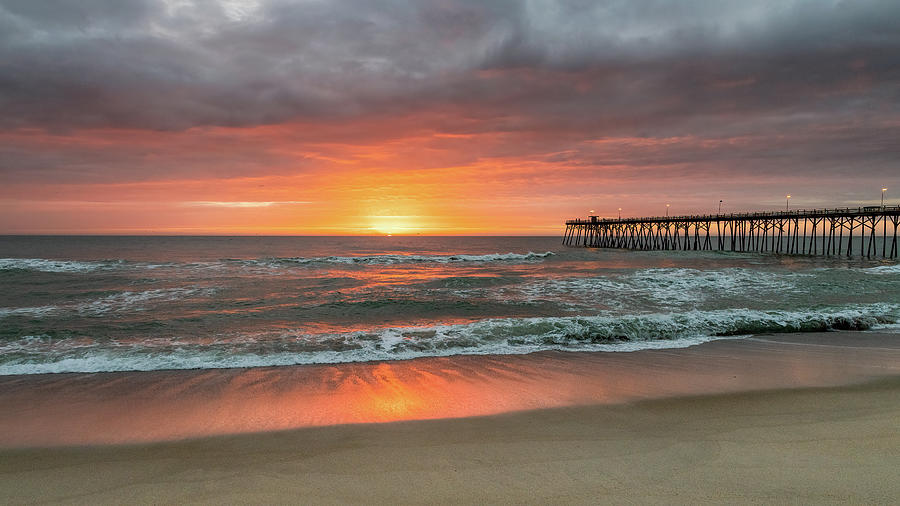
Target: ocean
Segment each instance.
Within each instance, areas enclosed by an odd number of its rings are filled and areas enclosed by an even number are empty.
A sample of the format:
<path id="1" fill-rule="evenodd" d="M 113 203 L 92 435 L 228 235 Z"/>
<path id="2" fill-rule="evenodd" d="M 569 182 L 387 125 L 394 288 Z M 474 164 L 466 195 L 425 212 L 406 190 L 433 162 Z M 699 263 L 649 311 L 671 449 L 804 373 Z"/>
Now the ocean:
<path id="1" fill-rule="evenodd" d="M 0 236 L 0 375 L 231 368 L 379 361 L 468 354 L 524 354 L 544 350 L 617 352 L 689 346 L 716 339 L 738 339 L 756 333 L 875 329 L 900 333 L 900 266 L 895 262 L 723 252 L 664 251 L 648 252 L 563 247 L 560 237 L 212 237 Z"/>

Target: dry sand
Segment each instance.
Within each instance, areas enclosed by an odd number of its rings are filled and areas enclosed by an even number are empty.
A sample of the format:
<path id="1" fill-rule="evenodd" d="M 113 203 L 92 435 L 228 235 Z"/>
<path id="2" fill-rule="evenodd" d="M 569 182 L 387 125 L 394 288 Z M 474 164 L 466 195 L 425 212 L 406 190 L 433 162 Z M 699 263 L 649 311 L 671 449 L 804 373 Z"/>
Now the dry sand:
<path id="1" fill-rule="evenodd" d="M 608 402 L 466 418 L 331 426 L 147 444 L 0 450 L 0 502 L 105 503 L 426 503 L 816 503 L 895 503 L 900 494 L 900 377 L 896 372 L 897 335 L 830 334 L 817 341 L 814 336 L 779 336 L 741 344 L 751 348 L 769 347 L 769 353 L 752 356 L 765 376 L 797 349 L 834 349 L 859 367 L 864 361 L 857 344 L 865 342 L 873 363 L 868 376 L 848 372 L 843 386 L 808 386 L 812 383 L 834 384 L 835 374 L 811 375 L 805 362 L 803 388 L 793 388 L 790 374 L 775 389 L 757 390 L 757 383 L 748 380 L 745 392 L 717 379 L 725 370 L 694 371 L 699 386 L 707 378 L 723 394 L 701 389 L 702 395 Z M 675 352 L 673 360 L 696 355 L 692 368 L 729 348 L 710 344 Z M 688 370 L 670 366 L 658 374 L 681 385 Z M 638 361 L 641 354 L 621 354 Z"/>

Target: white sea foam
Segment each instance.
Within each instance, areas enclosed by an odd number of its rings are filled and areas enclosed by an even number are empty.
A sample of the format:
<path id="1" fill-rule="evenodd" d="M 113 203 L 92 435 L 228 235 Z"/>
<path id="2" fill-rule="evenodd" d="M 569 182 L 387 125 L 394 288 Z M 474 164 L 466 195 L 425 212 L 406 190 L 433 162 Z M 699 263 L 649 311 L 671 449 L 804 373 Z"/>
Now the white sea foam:
<path id="1" fill-rule="evenodd" d="M 798 290 L 798 280 L 812 276 L 811 274 L 762 272 L 743 268 L 729 268 L 714 270 L 702 270 L 687 268 L 650 268 L 623 275 L 612 273 L 605 276 L 542 280 L 520 287 L 529 300 L 544 299 L 548 297 L 584 301 L 601 300 L 610 307 L 624 307 L 626 302 L 640 299 L 649 300 L 664 306 L 689 304 L 695 305 L 705 300 L 724 296 L 769 294 L 774 293 L 781 295 Z"/>
<path id="2" fill-rule="evenodd" d="M 631 284 L 645 290 L 651 297 L 661 301 L 693 302 L 699 299 L 729 294 L 753 292 L 768 292 L 777 291 L 782 293 L 795 289 L 795 278 L 810 276 L 806 274 L 769 272 L 740 268 L 731 268 L 716 270 L 701 270 L 685 268 L 655 268 L 640 270 L 626 277 Z"/>
<path id="3" fill-rule="evenodd" d="M 141 291 L 126 291 L 107 296 L 99 299 L 78 304 L 72 308 L 80 314 L 101 315 L 112 312 L 144 310 L 153 303 L 168 302 L 194 297 L 211 296 L 216 290 L 212 288 L 200 287 L 178 287 L 174 288 L 157 289 Z"/>
<path id="4" fill-rule="evenodd" d="M 900 264 L 896 264 L 894 265 L 885 265 L 859 269 L 863 272 L 869 274 L 885 275 L 888 274 L 900 274 Z"/>
<path id="5" fill-rule="evenodd" d="M 553 252 L 548 251 L 543 253 L 497 253 L 477 255 L 466 254 L 448 255 L 416 255 L 392 254 L 360 256 L 286 257 L 282 258 L 240 259 L 184 263 L 170 263 L 135 262 L 123 260 L 83 261 L 61 260 L 38 258 L 0 258 L 0 270 L 25 270 L 58 273 L 85 273 L 105 270 L 124 269 L 148 269 L 171 268 L 203 271 L 208 270 L 217 271 L 237 265 L 245 267 L 265 268 L 269 270 L 301 265 L 326 264 L 349 265 L 382 265 L 416 263 L 482 263 L 501 262 L 505 263 L 526 262 L 536 262 L 554 256 Z"/>
<path id="6" fill-rule="evenodd" d="M 100 316 L 110 313 L 126 311 L 142 311 L 148 309 L 152 304 L 175 301 L 191 297 L 210 296 L 215 292 L 215 288 L 201 287 L 179 287 L 175 288 L 156 289 L 141 291 L 125 291 L 91 300 L 66 304 L 15 308 L 0 308 L 0 318 L 21 315 L 36 317 L 69 313 L 73 313 L 83 316 Z"/>
<path id="7" fill-rule="evenodd" d="M 12 316 L 24 315 L 32 317 L 42 317 L 56 312 L 61 308 L 58 306 L 51 306 L 20 307 L 22 308 L 0 308 L 0 318 Z"/>
<path id="8" fill-rule="evenodd" d="M 363 256 L 294 257 L 253 260 L 244 261 L 247 263 L 274 266 L 288 264 L 312 264 L 316 263 L 335 264 L 374 264 L 378 265 L 412 263 L 446 263 L 469 262 L 508 262 L 537 261 L 555 255 L 550 251 L 542 253 L 529 252 L 522 254 L 512 252 L 503 254 L 499 253 L 476 255 L 461 254 L 453 255 L 410 255 L 394 254 Z"/>
<path id="9" fill-rule="evenodd" d="M 68 273 L 77 273 L 94 271 L 109 268 L 120 263 L 116 261 L 109 262 L 103 261 L 81 261 L 59 260 L 36 258 L 0 258 L 0 270 L 8 270 L 19 269 L 45 272 Z"/>
<path id="10" fill-rule="evenodd" d="M 539 349 L 515 348 L 500 345 L 486 346 L 467 350 L 463 353 L 448 349 L 436 350 L 428 354 L 405 352 L 399 353 L 362 351 L 336 352 L 320 352 L 313 355 L 305 355 L 294 352 L 277 352 L 263 355 L 251 353 L 243 354 L 224 353 L 219 350 L 202 351 L 177 349 L 165 354 L 131 353 L 108 349 L 85 350 L 81 355 L 65 356 L 53 361 L 39 362 L 20 362 L 0 364 L 0 375 L 22 375 L 64 373 L 85 373 L 164 370 L 244 368 L 318 364 L 331 364 L 385 360 L 404 360 L 429 356 L 434 357 L 464 354 L 470 355 L 525 354 L 543 350 L 628 352 L 649 349 L 665 349 L 684 348 L 719 339 L 731 339 L 740 337 L 697 336 L 672 340 L 585 346 L 578 348 L 558 346 L 545 346 Z"/>
<path id="11" fill-rule="evenodd" d="M 796 311 L 763 311 L 743 309 L 624 315 L 488 319 L 466 324 L 405 328 L 396 327 L 375 329 L 371 331 L 313 335 L 291 332 L 226 335 L 204 340 L 157 338 L 133 342 L 100 342 L 72 339 L 55 340 L 45 336 L 29 337 L 0 343 L 0 375 L 139 370 L 249 367 L 320 363 L 335 363 L 470 354 L 520 354 L 546 350 L 579 351 L 632 351 L 647 349 L 686 347 L 716 339 L 766 332 L 784 332 L 855 328 L 860 329 L 889 325 L 900 319 L 900 305 L 881 303 Z"/>

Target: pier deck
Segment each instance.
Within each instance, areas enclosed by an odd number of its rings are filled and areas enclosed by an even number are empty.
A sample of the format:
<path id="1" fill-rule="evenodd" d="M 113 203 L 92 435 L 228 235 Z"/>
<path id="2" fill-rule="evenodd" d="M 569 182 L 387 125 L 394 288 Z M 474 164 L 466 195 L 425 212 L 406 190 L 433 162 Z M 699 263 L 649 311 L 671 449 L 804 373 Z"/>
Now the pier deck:
<path id="1" fill-rule="evenodd" d="M 865 207 L 700 215 L 605 219 L 597 216 L 567 221 L 563 244 L 570 246 L 643 250 L 710 250 L 811 255 L 839 255 L 890 258 L 898 258 L 897 230 L 900 225 L 900 206 L 871 206 Z"/>

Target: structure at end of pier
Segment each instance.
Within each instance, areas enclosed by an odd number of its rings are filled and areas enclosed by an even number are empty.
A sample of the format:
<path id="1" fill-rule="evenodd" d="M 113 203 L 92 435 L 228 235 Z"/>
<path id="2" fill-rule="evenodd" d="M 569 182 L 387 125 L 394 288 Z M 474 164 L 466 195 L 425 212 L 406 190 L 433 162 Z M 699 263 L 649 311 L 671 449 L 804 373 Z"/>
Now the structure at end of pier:
<path id="1" fill-rule="evenodd" d="M 765 252 L 802 255 L 836 255 L 897 258 L 899 253 L 897 235 L 900 224 L 900 206 L 871 206 L 855 208 L 842 208 L 686 216 L 603 219 L 595 216 L 567 221 L 563 244 L 569 246 L 642 250 L 708 250 L 746 252 Z"/>

